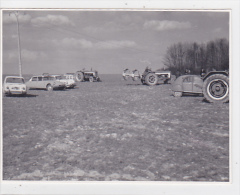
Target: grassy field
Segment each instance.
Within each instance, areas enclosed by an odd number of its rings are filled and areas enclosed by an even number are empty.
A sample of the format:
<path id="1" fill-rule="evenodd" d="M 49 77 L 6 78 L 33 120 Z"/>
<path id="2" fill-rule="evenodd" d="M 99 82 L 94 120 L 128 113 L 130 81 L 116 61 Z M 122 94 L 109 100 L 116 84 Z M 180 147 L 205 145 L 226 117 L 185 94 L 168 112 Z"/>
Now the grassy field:
<path id="1" fill-rule="evenodd" d="M 123 81 L 119 75 L 103 75 L 100 83 L 91 83 L 87 82 L 79 83 L 76 89 L 49 92 L 41 90 L 30 90 L 28 97 L 3 97 L 3 180 L 62 180 L 69 181 L 73 180 L 82 181 L 211 181 L 229 182 L 229 104 L 214 105 L 206 102 L 199 96 L 186 96 L 178 98 L 172 96 L 170 84 L 153 86 L 140 85 L 141 82 Z"/>

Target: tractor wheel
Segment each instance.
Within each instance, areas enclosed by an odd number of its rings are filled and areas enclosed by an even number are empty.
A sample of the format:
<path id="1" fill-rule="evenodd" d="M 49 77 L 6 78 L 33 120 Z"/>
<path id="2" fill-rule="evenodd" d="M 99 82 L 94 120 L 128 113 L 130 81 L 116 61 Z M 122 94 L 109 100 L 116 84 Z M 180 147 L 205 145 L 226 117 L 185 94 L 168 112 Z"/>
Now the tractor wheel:
<path id="1" fill-rule="evenodd" d="M 94 80 L 94 79 L 91 75 L 89 78 L 89 82 L 93 82 Z"/>
<path id="2" fill-rule="evenodd" d="M 145 79 L 145 83 L 150 86 L 156 85 L 158 81 L 158 76 L 157 75 L 153 73 L 150 73 L 146 75 Z"/>
<path id="3" fill-rule="evenodd" d="M 203 93 L 206 100 L 212 103 L 224 103 L 229 101 L 229 79 L 227 76 L 220 74 L 215 74 L 210 76 L 204 81 L 203 86 Z"/>
<path id="4" fill-rule="evenodd" d="M 49 91 L 53 91 L 53 88 L 51 84 L 49 84 L 46 86 L 46 90 Z"/>
<path id="5" fill-rule="evenodd" d="M 174 91 L 176 92 L 173 92 L 174 97 L 181 97 L 182 96 L 182 92 Z"/>
<path id="6" fill-rule="evenodd" d="M 76 75 L 76 80 L 80 82 L 84 81 L 84 76 L 83 72 L 77 72 Z"/>

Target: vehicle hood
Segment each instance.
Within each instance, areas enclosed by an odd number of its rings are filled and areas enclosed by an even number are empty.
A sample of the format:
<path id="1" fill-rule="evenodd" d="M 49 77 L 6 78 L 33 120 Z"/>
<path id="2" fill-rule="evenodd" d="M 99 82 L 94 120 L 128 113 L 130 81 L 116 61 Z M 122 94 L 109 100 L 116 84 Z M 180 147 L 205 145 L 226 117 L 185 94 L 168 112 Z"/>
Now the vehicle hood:
<path id="1" fill-rule="evenodd" d="M 70 83 L 74 83 L 76 82 L 72 79 L 62 79 L 58 81 L 63 82 Z"/>

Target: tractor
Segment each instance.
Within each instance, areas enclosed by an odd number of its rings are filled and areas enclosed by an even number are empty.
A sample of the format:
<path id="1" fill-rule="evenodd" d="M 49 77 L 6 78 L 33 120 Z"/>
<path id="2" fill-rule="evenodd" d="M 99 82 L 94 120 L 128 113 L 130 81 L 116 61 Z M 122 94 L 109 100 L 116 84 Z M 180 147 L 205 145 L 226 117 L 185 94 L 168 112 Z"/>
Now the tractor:
<path id="1" fill-rule="evenodd" d="M 92 70 L 89 71 L 85 70 L 80 70 L 82 71 L 77 71 L 75 74 L 75 79 L 80 82 L 87 81 L 92 82 L 96 81 L 99 82 L 101 81 L 98 75 L 98 71 Z"/>
<path id="2" fill-rule="evenodd" d="M 176 77 L 173 74 L 172 76 L 170 71 L 165 71 L 159 70 L 153 71 L 149 68 L 147 66 L 145 70 L 141 75 L 140 72 L 136 69 L 131 72 L 130 73 L 129 69 L 125 69 L 122 74 L 124 80 L 128 80 L 129 77 L 131 77 L 133 81 L 135 81 L 141 79 L 142 84 L 145 84 L 151 86 L 158 84 L 161 80 L 164 84 L 170 83 L 175 80 Z"/>

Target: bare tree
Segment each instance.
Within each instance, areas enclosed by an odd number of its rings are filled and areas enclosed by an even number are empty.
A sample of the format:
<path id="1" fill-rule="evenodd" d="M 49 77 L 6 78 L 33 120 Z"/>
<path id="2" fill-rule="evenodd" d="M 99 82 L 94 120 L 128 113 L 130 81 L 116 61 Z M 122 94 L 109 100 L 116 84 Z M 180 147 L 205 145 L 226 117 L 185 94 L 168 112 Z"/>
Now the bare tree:
<path id="1" fill-rule="evenodd" d="M 202 68 L 208 71 L 213 70 L 229 70 L 229 43 L 227 39 L 218 39 L 214 41 L 210 41 L 205 44 L 199 44 L 195 42 L 193 43 L 180 43 L 174 44 L 168 48 L 163 62 L 165 66 L 174 73 L 178 72 L 183 73 L 185 69 L 190 69 L 192 73 L 197 74 Z"/>

